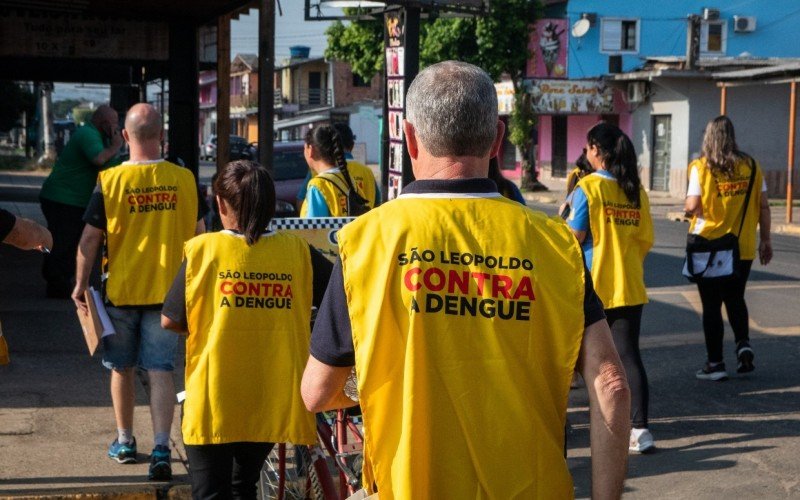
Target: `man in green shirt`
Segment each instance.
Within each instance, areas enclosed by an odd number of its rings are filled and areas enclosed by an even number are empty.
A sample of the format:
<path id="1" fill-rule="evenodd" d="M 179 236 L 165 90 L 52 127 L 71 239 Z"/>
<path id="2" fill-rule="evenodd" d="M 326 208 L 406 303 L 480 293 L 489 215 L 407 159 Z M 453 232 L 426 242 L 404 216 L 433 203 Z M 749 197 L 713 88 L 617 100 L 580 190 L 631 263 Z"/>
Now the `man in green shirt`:
<path id="1" fill-rule="evenodd" d="M 119 163 L 117 156 L 123 141 L 119 128 L 117 111 L 107 105 L 102 105 L 94 112 L 90 123 L 76 130 L 60 155 L 51 173 L 45 181 L 40 192 L 41 208 L 54 241 L 51 253 L 44 256 L 43 275 L 47 283 L 47 296 L 55 298 L 69 298 L 73 287 L 77 246 L 84 226 L 83 215 L 97 181 L 98 172 L 102 169 Z"/>

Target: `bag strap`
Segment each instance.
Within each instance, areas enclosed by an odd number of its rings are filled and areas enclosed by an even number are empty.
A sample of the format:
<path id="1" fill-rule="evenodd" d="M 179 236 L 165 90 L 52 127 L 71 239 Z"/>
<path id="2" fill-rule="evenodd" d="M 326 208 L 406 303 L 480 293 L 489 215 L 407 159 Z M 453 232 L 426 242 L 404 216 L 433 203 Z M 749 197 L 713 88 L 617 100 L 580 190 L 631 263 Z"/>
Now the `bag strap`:
<path id="1" fill-rule="evenodd" d="M 741 220 L 739 230 L 737 233 L 737 237 L 740 235 L 742 230 L 752 191 L 755 178 L 756 166 L 754 161 L 750 156 L 749 163 L 751 168 L 751 172 L 747 191 L 742 209 Z"/>
<path id="2" fill-rule="evenodd" d="M 333 179 L 339 179 L 335 174 L 322 173 L 317 175 L 317 178 L 322 179 L 330 183 L 338 189 L 343 195 L 348 196 L 349 194 L 349 188 L 347 189 L 344 188 L 337 182 Z"/>

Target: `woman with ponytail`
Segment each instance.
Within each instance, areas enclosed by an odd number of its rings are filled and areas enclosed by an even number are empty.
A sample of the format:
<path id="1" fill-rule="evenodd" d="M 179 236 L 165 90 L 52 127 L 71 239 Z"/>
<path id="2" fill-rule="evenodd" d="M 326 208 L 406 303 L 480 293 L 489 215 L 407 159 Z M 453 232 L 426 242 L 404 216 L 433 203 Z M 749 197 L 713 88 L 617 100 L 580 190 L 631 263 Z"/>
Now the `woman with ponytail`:
<path id="1" fill-rule="evenodd" d="M 309 167 L 315 175 L 308 183 L 306 195 L 300 210 L 300 217 L 334 217 L 357 216 L 375 206 L 375 192 L 370 198 L 365 185 L 374 186 L 374 179 L 371 185 L 364 182 L 355 182 L 349 171 L 343 139 L 334 125 L 323 125 L 309 130 L 306 135 L 304 154 Z"/>
<path id="2" fill-rule="evenodd" d="M 315 416 L 305 410 L 300 394 L 300 382 L 309 350 L 311 306 L 320 304 L 333 265 L 304 240 L 292 234 L 270 231 L 268 225 L 275 212 L 275 188 L 268 170 L 254 162 L 241 160 L 227 164 L 213 184 L 224 231 L 197 236 L 185 244 L 183 264 L 165 300 L 162 312 L 162 326 L 186 335 L 185 399 L 182 433 L 190 465 L 193 498 L 256 498 L 256 487 L 261 467 L 275 442 L 316 443 Z"/>
<path id="3" fill-rule="evenodd" d="M 631 405 L 632 427 L 629 450 L 645 453 L 654 448 L 654 440 L 648 429 L 649 392 L 646 372 L 640 355 L 639 338 L 643 305 L 648 302 L 643 275 L 643 261 L 653 243 L 653 230 L 648 197 L 640 182 L 635 151 L 630 140 L 617 126 L 601 121 L 587 133 L 586 156 L 594 171 L 580 180 L 574 191 L 571 210 L 567 222 L 581 244 L 598 295 L 603 303 L 616 348 L 624 365 L 632 395 Z"/>

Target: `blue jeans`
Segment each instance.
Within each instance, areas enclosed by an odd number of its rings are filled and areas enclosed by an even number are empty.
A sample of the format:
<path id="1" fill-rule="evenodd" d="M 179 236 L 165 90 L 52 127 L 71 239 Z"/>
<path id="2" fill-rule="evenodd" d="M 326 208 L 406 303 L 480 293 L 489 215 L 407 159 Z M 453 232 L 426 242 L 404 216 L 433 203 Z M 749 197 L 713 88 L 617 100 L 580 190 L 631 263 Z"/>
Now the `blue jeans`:
<path id="1" fill-rule="evenodd" d="M 104 353 L 103 358 L 103 364 L 106 368 L 120 370 L 137 367 L 150 371 L 174 371 L 174 362 L 178 340 L 178 335 L 161 327 L 160 310 L 122 309 L 108 306 L 107 310 L 115 330 L 115 334 L 103 338 Z"/>

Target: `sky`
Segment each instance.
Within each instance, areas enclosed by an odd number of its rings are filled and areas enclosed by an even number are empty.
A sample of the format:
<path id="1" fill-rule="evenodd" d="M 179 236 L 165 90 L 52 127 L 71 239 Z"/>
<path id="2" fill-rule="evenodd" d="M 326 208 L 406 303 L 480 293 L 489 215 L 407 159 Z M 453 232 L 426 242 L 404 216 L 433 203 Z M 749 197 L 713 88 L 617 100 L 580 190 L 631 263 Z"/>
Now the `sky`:
<path id="1" fill-rule="evenodd" d="M 280 0 L 284 16 L 279 16 L 276 8 L 275 61 L 279 64 L 289 57 L 289 47 L 296 45 L 303 45 L 311 47 L 310 56 L 317 57 L 322 56 L 327 43 L 324 33 L 330 22 L 320 21 L 304 21 L 304 2 L 300 0 Z M 231 57 L 238 53 L 257 53 L 258 33 L 258 10 L 251 10 L 249 15 L 245 15 L 231 22 Z M 107 100 L 109 93 L 107 86 L 95 85 L 55 84 L 54 100 L 73 99 L 83 99 L 95 101 Z"/>

